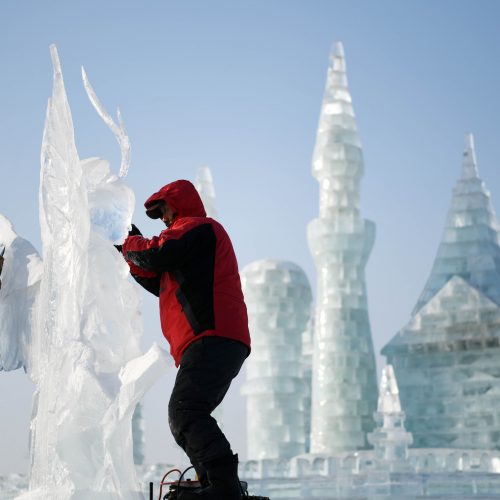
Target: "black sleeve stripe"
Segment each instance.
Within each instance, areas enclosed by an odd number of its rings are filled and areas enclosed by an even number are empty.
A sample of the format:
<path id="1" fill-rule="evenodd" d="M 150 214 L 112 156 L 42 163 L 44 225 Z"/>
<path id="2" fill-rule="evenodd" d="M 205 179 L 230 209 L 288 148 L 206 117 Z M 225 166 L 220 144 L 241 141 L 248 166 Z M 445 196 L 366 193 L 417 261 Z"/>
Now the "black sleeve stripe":
<path id="1" fill-rule="evenodd" d="M 139 276 L 132 274 L 133 277 L 139 285 L 140 285 L 145 289 L 159 298 L 160 288 L 160 276 L 152 278 L 144 277 Z"/>

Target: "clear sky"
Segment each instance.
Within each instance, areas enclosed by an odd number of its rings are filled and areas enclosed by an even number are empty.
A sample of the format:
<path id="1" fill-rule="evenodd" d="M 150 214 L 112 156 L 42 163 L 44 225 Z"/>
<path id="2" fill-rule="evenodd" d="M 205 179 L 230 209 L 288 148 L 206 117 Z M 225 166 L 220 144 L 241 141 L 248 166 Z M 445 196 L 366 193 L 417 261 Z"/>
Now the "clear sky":
<path id="1" fill-rule="evenodd" d="M 38 217 L 39 156 L 45 110 L 53 79 L 48 44 L 58 44 L 81 157 L 103 156 L 119 167 L 119 151 L 113 137 L 88 103 L 80 78 L 80 65 L 84 65 L 96 92 L 109 111 L 120 105 L 132 143 L 132 165 L 128 179 L 137 196 L 136 224 L 149 236 L 161 231 L 159 223 L 147 220 L 141 209 L 144 200 L 166 182 L 179 178 L 193 178 L 199 165 L 210 165 L 214 176 L 220 219 L 231 235 L 241 267 L 254 260 L 269 257 L 291 260 L 303 267 L 315 287 L 315 270 L 306 242 L 306 225 L 318 212 L 318 187 L 309 170 L 331 45 L 338 39 L 344 42 L 349 81 L 365 156 L 365 175 L 362 185 L 362 213 L 377 224 L 377 240 L 367 268 L 370 313 L 376 353 L 405 324 L 429 273 L 436 252 L 454 182 L 460 174 L 464 134 L 474 132 L 480 173 L 492 193 L 495 207 L 500 204 L 500 64 L 500 2 L 493 0 L 293 0 L 121 1 L 3 0 L 0 4 L 0 187 L 0 212 L 10 218 L 19 233 L 40 248 Z M 27 441 L 32 389 L 24 372 L 0 374 L 0 473 L 27 470 Z M 145 399 L 147 461 L 175 461 L 178 457 L 167 427 L 166 408 L 174 374 L 163 378 Z M 228 395 L 225 426 L 237 452 L 245 458 L 244 401 L 237 393 L 244 375 Z M 145 349 L 155 340 L 163 344 L 155 300 L 144 297 Z"/>

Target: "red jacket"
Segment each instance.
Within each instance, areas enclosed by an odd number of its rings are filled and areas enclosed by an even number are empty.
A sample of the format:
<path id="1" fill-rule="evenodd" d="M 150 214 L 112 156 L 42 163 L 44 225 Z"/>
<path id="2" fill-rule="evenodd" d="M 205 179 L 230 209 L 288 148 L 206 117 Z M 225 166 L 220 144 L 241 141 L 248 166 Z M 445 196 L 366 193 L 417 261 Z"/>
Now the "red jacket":
<path id="1" fill-rule="evenodd" d="M 165 186 L 147 200 L 145 204 L 146 208 L 162 199 L 177 215 L 173 223 L 157 237 L 150 239 L 139 236 L 129 236 L 123 244 L 122 251 L 130 266 L 132 275 L 145 288 L 159 297 L 161 326 L 177 366 L 184 351 L 193 341 L 205 336 L 220 336 L 239 341 L 250 347 L 247 311 L 243 296 L 236 258 L 230 239 L 223 227 L 216 221 L 207 217 L 200 196 L 195 188 L 189 181 L 179 180 Z"/>

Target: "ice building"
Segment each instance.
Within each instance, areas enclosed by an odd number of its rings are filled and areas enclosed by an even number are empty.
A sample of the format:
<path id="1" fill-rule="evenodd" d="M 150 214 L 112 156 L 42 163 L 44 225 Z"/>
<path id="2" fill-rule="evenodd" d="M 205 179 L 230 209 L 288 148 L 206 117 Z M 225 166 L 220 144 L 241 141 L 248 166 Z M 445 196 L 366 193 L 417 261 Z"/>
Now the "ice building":
<path id="1" fill-rule="evenodd" d="M 487 189 L 478 175 L 472 135 L 467 135 L 463 160 L 462 175 L 455 186 L 441 243 L 429 278 L 407 325 L 381 351 L 394 367 L 399 383 L 402 404 L 407 416 L 407 426 L 413 435 L 415 447 L 424 448 L 500 449 L 500 366 L 498 362 L 500 358 L 500 249 L 496 218 Z"/>
<path id="2" fill-rule="evenodd" d="M 375 239 L 375 226 L 373 222 L 363 219 L 360 214 L 360 184 L 364 169 L 362 149 L 358 133 L 347 81 L 343 45 L 337 42 L 331 55 L 313 159 L 313 174 L 320 184 L 320 212 L 318 218 L 310 222 L 307 233 L 308 241 L 317 268 L 317 286 L 312 384 L 311 453 L 329 453 L 362 449 L 368 446 L 366 435 L 374 428 L 372 416 L 377 403 L 376 367 L 368 311 L 364 270 Z"/>
<path id="3" fill-rule="evenodd" d="M 314 305 L 311 303 L 311 308 L 310 317 L 305 329 L 302 334 L 302 374 L 301 376 L 304 383 L 304 392 L 305 390 L 304 400 L 305 439 L 305 451 L 310 452 L 311 421 L 312 395 L 312 375 L 313 363 L 314 341 L 315 318 L 314 315 Z"/>
<path id="4" fill-rule="evenodd" d="M 255 459 L 271 459 L 288 458 L 306 452 L 304 401 L 307 393 L 302 374 L 302 334 L 310 317 L 311 291 L 307 277 L 300 267 L 290 262 L 267 259 L 254 262 L 245 267 L 241 274 L 243 290 L 249 314 L 249 325 L 252 338 L 252 354 L 246 362 L 247 380 L 242 392 L 247 395 L 247 430 L 248 456 Z"/>

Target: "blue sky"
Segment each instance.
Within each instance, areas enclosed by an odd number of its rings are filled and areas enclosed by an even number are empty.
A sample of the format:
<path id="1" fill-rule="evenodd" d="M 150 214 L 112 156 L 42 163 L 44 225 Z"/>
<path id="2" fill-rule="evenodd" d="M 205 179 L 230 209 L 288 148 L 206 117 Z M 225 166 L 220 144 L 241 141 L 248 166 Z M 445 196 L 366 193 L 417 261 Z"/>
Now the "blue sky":
<path id="1" fill-rule="evenodd" d="M 80 78 L 80 65 L 84 64 L 94 88 L 108 111 L 120 106 L 132 143 L 132 165 L 128 179 L 137 196 L 136 224 L 148 235 L 162 229 L 141 212 L 142 202 L 162 185 L 176 178 L 193 178 L 199 165 L 210 165 L 214 176 L 220 219 L 232 237 L 241 267 L 256 259 L 270 257 L 291 260 L 303 267 L 315 287 L 315 270 L 306 242 L 306 225 L 318 212 L 318 185 L 309 172 L 330 49 L 336 39 L 344 42 L 349 81 L 365 156 L 365 175 L 362 185 L 362 214 L 377 224 L 377 239 L 366 270 L 373 335 L 377 352 L 407 320 L 433 264 L 454 182 L 459 177 L 464 134 L 474 132 L 480 173 L 492 193 L 495 207 L 500 204 L 500 100 L 497 93 L 500 86 L 500 2 L 487 0 L 372 0 L 343 2 L 334 0 L 214 1 L 107 1 L 15 0 L 0 3 L 0 86 L 1 212 L 11 219 L 19 233 L 40 248 L 38 205 L 39 156 L 45 110 L 53 79 L 48 44 L 58 44 L 81 157 L 103 156 L 119 167 L 119 150 L 111 134 L 88 103 Z M 0 449 L 13 450 L 0 458 L 0 472 L 26 469 L 31 387 L 24 373 L 0 374 Z M 166 421 L 166 409 L 172 377 L 165 377 L 146 398 L 147 460 L 176 461 Z M 244 410 L 237 384 L 228 398 L 226 429 L 240 454 L 245 457 Z M 154 300 L 146 296 L 144 348 L 155 340 L 162 342 Z"/>

